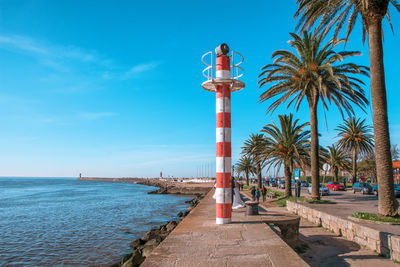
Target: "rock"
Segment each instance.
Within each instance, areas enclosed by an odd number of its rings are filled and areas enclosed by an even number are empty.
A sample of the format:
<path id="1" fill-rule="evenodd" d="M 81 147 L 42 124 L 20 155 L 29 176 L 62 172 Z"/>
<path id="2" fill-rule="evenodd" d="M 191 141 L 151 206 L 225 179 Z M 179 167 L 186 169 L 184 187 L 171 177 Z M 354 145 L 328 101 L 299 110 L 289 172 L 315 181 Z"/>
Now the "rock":
<path id="1" fill-rule="evenodd" d="M 161 242 L 168 234 L 169 232 L 156 229 L 153 229 L 145 234 L 145 235 L 142 239 L 146 242 L 152 239 L 156 239 L 158 241 L 156 242 Z"/>
<path id="2" fill-rule="evenodd" d="M 130 243 L 130 247 L 133 249 L 135 249 L 140 246 L 144 245 L 146 243 L 141 239 L 140 238 L 135 240 Z"/>
<path id="3" fill-rule="evenodd" d="M 147 242 L 146 243 L 144 246 L 144 247 L 151 246 L 157 246 L 160 242 L 156 239 L 152 239 Z"/>
<path id="4" fill-rule="evenodd" d="M 166 226 L 166 231 L 171 232 L 178 224 L 178 222 L 176 221 L 170 221 Z"/>
<path id="5" fill-rule="evenodd" d="M 149 256 L 153 250 L 157 245 L 149 245 L 145 244 L 147 245 L 142 249 L 142 257 L 144 257 L 145 258 Z"/>
<path id="6" fill-rule="evenodd" d="M 149 241 L 147 240 L 153 239 L 159 236 L 161 231 L 157 229 L 153 229 L 151 230 L 145 234 L 143 238 L 141 238 L 145 241 Z"/>
<path id="7" fill-rule="evenodd" d="M 127 260 L 128 261 L 123 262 L 121 266 L 124 267 L 132 267 L 133 266 L 132 263 L 132 257 Z"/>
<path id="8" fill-rule="evenodd" d="M 183 217 L 183 212 L 181 210 L 178 214 L 178 217 Z"/>
<path id="9" fill-rule="evenodd" d="M 142 252 L 138 250 L 135 250 L 133 253 L 133 255 L 131 259 L 130 258 L 131 262 L 131 265 L 126 265 L 128 266 L 123 265 L 123 267 L 133 266 L 134 267 L 139 266 L 145 259 L 145 257 L 143 257 Z"/>

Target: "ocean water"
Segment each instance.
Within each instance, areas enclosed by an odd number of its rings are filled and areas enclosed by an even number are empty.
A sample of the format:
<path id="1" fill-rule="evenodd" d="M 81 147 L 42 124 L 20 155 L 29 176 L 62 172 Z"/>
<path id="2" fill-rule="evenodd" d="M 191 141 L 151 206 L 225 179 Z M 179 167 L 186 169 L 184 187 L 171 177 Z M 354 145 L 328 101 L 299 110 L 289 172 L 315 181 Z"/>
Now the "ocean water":
<path id="1" fill-rule="evenodd" d="M 186 209 L 188 204 L 183 203 L 193 197 L 166 195 L 150 195 L 146 192 L 156 189 L 148 186 L 133 184 L 90 181 L 79 181 L 73 178 L 0 178 L 0 266 L 23 266 L 27 265 L 34 266 L 92 266 L 107 265 L 119 261 L 123 255 L 130 252 L 129 242 L 142 236 L 145 232 L 170 220 L 177 218 L 177 213 Z"/>

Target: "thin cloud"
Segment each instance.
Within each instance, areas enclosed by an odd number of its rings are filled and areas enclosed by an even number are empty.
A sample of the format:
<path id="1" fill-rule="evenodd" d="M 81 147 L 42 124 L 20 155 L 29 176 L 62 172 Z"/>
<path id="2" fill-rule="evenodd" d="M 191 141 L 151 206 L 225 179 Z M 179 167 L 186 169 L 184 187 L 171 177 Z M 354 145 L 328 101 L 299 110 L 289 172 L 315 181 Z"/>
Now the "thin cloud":
<path id="1" fill-rule="evenodd" d="M 94 53 L 86 51 L 78 47 L 69 45 L 70 46 L 60 46 L 48 44 L 38 41 L 26 36 L 10 35 L 11 36 L 0 35 L 0 47 L 16 50 L 22 52 L 29 53 L 33 56 L 41 58 L 46 62 L 50 62 L 56 59 L 63 60 L 72 60 L 82 62 L 87 62 L 102 63 L 103 61 Z"/>
<path id="2" fill-rule="evenodd" d="M 50 52 L 45 48 L 39 46 L 31 39 L 27 37 L 19 36 L 0 36 L 0 44 L 1 46 L 17 48 L 17 49 L 42 55 L 46 55 Z"/>
<path id="3" fill-rule="evenodd" d="M 153 62 L 144 63 L 134 66 L 127 71 L 124 76 L 125 79 L 134 77 L 145 72 L 151 71 L 160 65 L 160 62 L 152 61 Z"/>
<path id="4" fill-rule="evenodd" d="M 116 64 L 114 60 L 101 55 L 95 51 L 91 51 L 72 45 L 60 45 L 37 39 L 28 36 L 16 35 L 0 35 L 0 50 L 10 51 L 34 59 L 43 67 L 48 69 L 47 75 L 53 78 L 46 82 L 43 78 L 43 82 L 49 83 L 51 86 L 50 92 L 60 94 L 71 93 L 75 94 L 103 88 L 103 82 L 136 79 L 140 78 L 142 74 L 151 71 L 161 64 L 157 61 L 151 61 L 138 64 L 132 67 L 126 66 Z M 80 116 L 87 119 L 96 119 L 101 117 L 112 116 L 108 113 L 93 114 L 89 113 Z"/>

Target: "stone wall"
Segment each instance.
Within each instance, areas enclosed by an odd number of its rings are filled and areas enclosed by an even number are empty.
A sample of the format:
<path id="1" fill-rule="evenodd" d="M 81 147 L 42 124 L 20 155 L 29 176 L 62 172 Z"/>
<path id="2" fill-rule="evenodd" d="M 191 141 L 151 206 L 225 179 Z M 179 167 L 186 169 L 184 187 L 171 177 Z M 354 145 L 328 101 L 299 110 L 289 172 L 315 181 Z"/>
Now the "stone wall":
<path id="1" fill-rule="evenodd" d="M 382 254 L 394 260 L 400 261 L 400 236 L 390 234 L 390 233 L 383 232 L 361 225 L 356 222 L 349 220 L 340 218 L 308 207 L 299 203 L 291 201 L 287 201 L 287 210 L 296 214 L 314 223 L 330 230 L 337 234 L 342 236 L 349 240 L 357 243 L 360 245 Z"/>

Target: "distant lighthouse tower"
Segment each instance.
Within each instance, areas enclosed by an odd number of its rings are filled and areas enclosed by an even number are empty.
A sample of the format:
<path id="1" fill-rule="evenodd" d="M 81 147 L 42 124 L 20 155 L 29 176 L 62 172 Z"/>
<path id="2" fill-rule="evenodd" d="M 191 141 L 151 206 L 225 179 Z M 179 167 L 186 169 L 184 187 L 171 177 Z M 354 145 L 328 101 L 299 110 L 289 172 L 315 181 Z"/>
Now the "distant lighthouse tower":
<path id="1" fill-rule="evenodd" d="M 230 100 L 231 92 L 238 91 L 244 88 L 245 84 L 238 79 L 244 74 L 243 68 L 239 66 L 244 61 L 244 57 L 240 54 L 234 51 L 228 56 L 229 50 L 228 45 L 223 43 L 215 49 L 216 56 L 216 62 L 213 66 L 213 60 L 214 56 L 212 50 L 202 56 L 202 62 L 207 66 L 203 71 L 203 75 L 208 79 L 202 85 L 203 89 L 216 93 L 216 224 L 226 224 L 231 222 L 231 218 L 232 202 L 231 198 L 232 194 L 231 189 L 231 102 Z M 211 56 L 211 64 L 206 63 L 204 58 Z M 240 59 L 236 64 L 235 59 Z"/>

